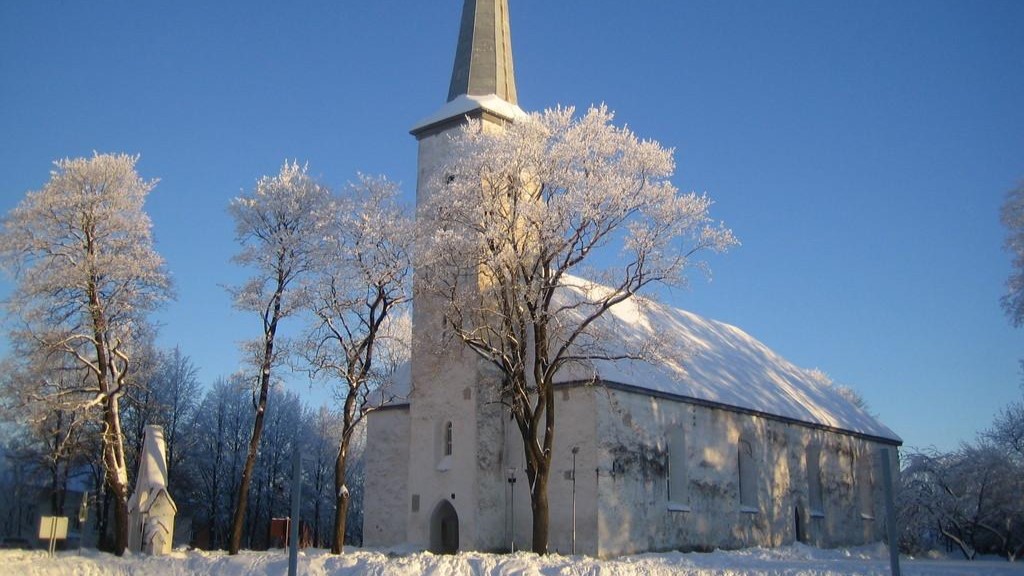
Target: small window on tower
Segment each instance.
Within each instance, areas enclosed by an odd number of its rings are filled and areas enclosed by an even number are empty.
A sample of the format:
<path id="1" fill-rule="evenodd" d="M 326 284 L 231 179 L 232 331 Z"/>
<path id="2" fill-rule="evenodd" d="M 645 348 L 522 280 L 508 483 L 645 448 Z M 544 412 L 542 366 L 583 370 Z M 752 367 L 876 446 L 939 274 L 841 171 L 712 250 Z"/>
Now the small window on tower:
<path id="1" fill-rule="evenodd" d="M 436 421 L 434 431 L 434 452 L 437 463 L 436 469 L 439 471 L 445 472 L 451 469 L 452 465 L 454 444 L 454 428 L 453 421 L 448 420 L 446 421 Z"/>

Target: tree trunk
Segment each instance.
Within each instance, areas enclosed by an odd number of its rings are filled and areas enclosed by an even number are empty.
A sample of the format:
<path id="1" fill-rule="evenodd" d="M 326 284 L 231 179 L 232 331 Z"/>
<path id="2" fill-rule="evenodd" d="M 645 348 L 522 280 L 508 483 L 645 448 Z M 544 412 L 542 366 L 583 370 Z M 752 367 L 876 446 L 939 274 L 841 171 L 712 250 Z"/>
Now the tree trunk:
<path id="1" fill-rule="evenodd" d="M 318 491 L 314 506 L 314 535 L 313 533 L 314 540 L 313 547 L 319 548 L 321 544 L 321 533 L 320 518 L 321 514 L 320 510 L 321 506 L 321 497 Z"/>
<path id="2" fill-rule="evenodd" d="M 331 549 L 331 554 L 339 554 L 343 552 L 348 508 L 350 496 L 346 483 L 347 460 L 348 444 L 347 435 L 343 434 L 343 438 L 335 465 L 335 490 L 336 510 L 333 537 Z"/>
<path id="3" fill-rule="evenodd" d="M 114 551 L 116 555 L 123 555 L 128 543 L 128 526 L 127 493 L 123 486 L 114 487 L 114 528 L 115 532 L 114 537 Z"/>
<path id="4" fill-rule="evenodd" d="M 537 471 L 536 479 L 531 492 L 532 520 L 532 552 L 541 555 L 547 554 L 549 531 L 549 503 L 547 487 L 548 479 L 548 465 L 542 465 L 541 469 Z"/>
<path id="5" fill-rule="evenodd" d="M 60 494 L 60 464 L 61 458 L 59 457 L 60 445 L 60 436 L 63 423 L 63 412 L 57 409 L 53 437 L 53 447 L 51 453 L 52 460 L 49 467 L 51 484 L 51 514 L 57 516 L 63 516 L 63 499 Z"/>
<path id="6" fill-rule="evenodd" d="M 228 550 L 230 555 L 235 555 L 239 552 L 247 509 L 248 499 L 248 494 L 263 428 L 269 385 L 269 365 L 263 371 L 260 394 L 256 411 L 255 421 L 241 480 L 238 490 L 232 524 L 230 541 Z M 269 357 L 264 363 L 269 364 Z"/>
<path id="7" fill-rule="evenodd" d="M 276 331 L 281 315 L 282 300 L 285 287 L 285 280 L 283 268 L 278 266 L 276 289 L 272 299 L 272 312 L 269 323 L 264 315 L 264 349 L 260 364 L 260 393 L 256 409 L 256 415 L 240 485 L 233 519 L 229 549 L 229 555 L 235 555 L 239 552 L 248 499 L 248 493 L 263 428 L 271 376 Z"/>
<path id="8" fill-rule="evenodd" d="M 122 437 L 120 421 L 118 411 L 118 401 L 116 395 L 110 395 L 104 404 L 104 418 L 105 430 L 103 434 L 103 458 L 107 472 L 106 477 L 114 507 L 114 553 L 121 556 L 128 546 L 128 515 L 127 506 L 128 492 L 126 466 L 123 451 L 119 449 Z"/>
<path id="9" fill-rule="evenodd" d="M 111 495 L 114 499 L 114 553 L 119 556 L 124 554 L 128 542 L 128 516 L 127 512 L 128 482 L 125 456 L 124 437 L 119 411 L 119 403 L 122 382 L 115 375 L 117 371 L 112 358 L 115 354 L 109 346 L 107 339 L 108 326 L 97 286 L 99 283 L 96 274 L 92 274 L 89 279 L 87 289 L 92 326 L 93 345 L 96 355 L 96 364 L 93 370 L 102 399 L 103 409 L 102 457 L 106 471 L 106 479 Z M 91 238 L 88 252 L 91 257 L 96 253 Z"/>

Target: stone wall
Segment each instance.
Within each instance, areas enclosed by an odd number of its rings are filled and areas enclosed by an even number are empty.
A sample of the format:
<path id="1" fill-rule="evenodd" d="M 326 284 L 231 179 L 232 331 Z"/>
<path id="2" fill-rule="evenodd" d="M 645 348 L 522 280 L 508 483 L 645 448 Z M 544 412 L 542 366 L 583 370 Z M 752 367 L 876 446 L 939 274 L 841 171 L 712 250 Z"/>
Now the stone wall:
<path id="1" fill-rule="evenodd" d="M 597 521 L 599 533 L 598 556 L 609 556 L 653 550 L 700 550 L 781 545 L 798 539 L 819 546 L 855 545 L 884 539 L 884 515 L 878 442 L 753 414 L 598 387 L 593 390 L 599 420 L 597 429 L 598 449 L 597 479 L 600 498 Z M 807 453 L 819 455 L 820 509 L 812 509 Z M 748 447 L 747 469 L 741 482 L 741 446 Z M 672 450 L 682 450 L 681 459 L 671 457 Z M 893 469 L 897 469 L 896 454 L 892 449 Z M 671 483 L 677 492 L 669 495 Z M 673 471 L 669 461 L 678 463 Z"/>
<path id="2" fill-rule="evenodd" d="M 406 522 L 410 507 L 410 501 L 407 486 L 409 455 L 409 411 L 407 406 L 380 410 L 367 415 L 367 447 L 364 453 L 366 480 L 364 498 L 363 538 L 365 546 L 392 546 L 405 543 L 407 539 Z"/>

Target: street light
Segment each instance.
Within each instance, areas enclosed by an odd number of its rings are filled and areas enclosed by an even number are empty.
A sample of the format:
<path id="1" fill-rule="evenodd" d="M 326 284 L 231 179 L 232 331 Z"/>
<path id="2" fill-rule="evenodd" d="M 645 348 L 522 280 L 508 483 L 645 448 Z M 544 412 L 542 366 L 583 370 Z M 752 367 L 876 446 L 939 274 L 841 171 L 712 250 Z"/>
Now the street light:
<path id="1" fill-rule="evenodd" d="M 292 462 L 291 513 L 289 528 L 289 549 L 288 576 L 297 576 L 297 566 L 299 541 L 299 526 L 301 522 L 300 518 L 302 475 L 301 477 L 302 450 L 297 447 L 293 447 Z"/>
<path id="2" fill-rule="evenodd" d="M 576 457 L 579 451 L 579 446 L 574 446 L 571 451 L 572 453 L 572 473 L 571 477 L 572 483 L 572 521 L 571 544 L 571 552 L 574 556 L 576 553 Z"/>
<path id="3" fill-rule="evenodd" d="M 516 467 L 509 467 L 507 470 L 507 480 L 510 485 L 511 495 L 511 552 L 515 553 L 515 508 L 514 491 L 516 480 Z"/>

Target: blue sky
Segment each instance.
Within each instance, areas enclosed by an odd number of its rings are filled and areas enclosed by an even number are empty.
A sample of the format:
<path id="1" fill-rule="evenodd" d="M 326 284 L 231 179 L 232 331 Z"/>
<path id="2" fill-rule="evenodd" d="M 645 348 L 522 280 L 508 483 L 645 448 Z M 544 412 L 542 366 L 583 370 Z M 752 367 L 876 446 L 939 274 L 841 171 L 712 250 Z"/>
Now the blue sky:
<path id="1" fill-rule="evenodd" d="M 714 214 L 734 229 L 744 246 L 713 260 L 714 281 L 664 295 L 672 304 L 739 326 L 800 366 L 821 368 L 837 381 L 860 390 L 879 417 L 913 446 L 951 447 L 986 425 L 999 407 L 1021 395 L 1018 359 L 1024 356 L 1024 333 L 1010 328 L 997 304 L 1009 266 L 997 213 L 1004 194 L 1024 177 L 1024 3 L 1013 1 L 552 2 L 511 0 L 512 36 L 520 104 L 525 110 L 606 102 L 638 134 L 677 149 L 677 186 L 715 198 Z M 46 181 L 52 159 L 102 152 L 141 153 L 140 174 L 161 180 L 148 204 L 158 246 L 177 284 L 178 300 L 160 313 L 162 345 L 178 344 L 196 362 L 206 383 L 238 368 L 237 343 L 259 331 L 257 318 L 233 311 L 221 285 L 239 282 L 245 274 L 228 261 L 236 249 L 228 201 L 291 158 L 307 161 L 325 183 L 339 186 L 360 172 L 388 174 L 413 198 L 416 146 L 407 129 L 440 107 L 448 93 L 461 1 L 161 2 L 0 1 L 0 212 Z"/>

